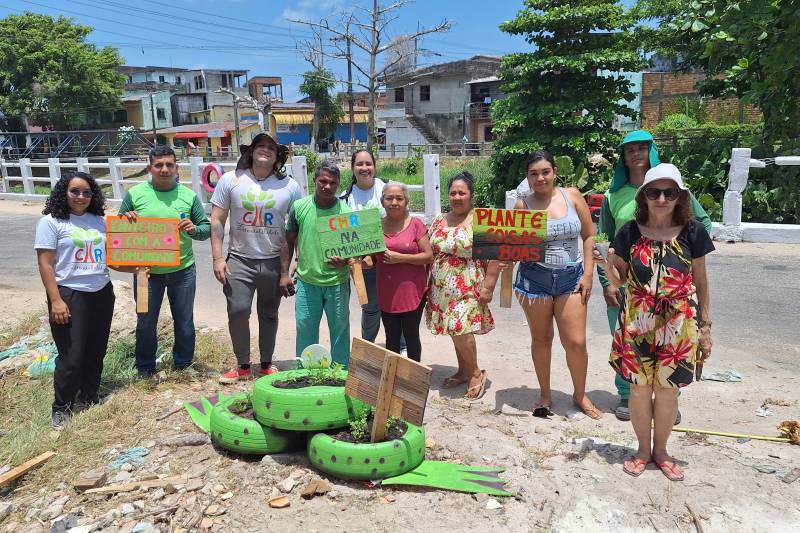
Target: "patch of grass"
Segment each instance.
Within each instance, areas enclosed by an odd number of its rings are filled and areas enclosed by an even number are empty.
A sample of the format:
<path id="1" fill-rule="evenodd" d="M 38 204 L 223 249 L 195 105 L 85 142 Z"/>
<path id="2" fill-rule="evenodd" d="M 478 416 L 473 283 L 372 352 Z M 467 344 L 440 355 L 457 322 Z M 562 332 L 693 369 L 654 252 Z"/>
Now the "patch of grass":
<path id="1" fill-rule="evenodd" d="M 1 329 L 0 330 L 0 350 L 4 350 L 15 343 L 22 338 L 36 333 L 42 325 L 40 317 L 46 314 L 46 309 L 42 308 L 38 310 L 27 314 L 18 321 Z"/>

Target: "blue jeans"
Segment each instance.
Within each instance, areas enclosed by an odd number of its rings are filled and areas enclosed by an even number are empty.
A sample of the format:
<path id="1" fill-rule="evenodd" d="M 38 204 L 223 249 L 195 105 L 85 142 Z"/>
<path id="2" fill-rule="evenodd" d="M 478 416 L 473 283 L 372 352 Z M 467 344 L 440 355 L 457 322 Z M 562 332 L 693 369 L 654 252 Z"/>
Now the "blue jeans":
<path id="1" fill-rule="evenodd" d="M 361 324 L 361 332 L 362 338 L 370 342 L 375 342 L 380 329 L 381 319 L 381 312 L 378 305 L 377 292 L 377 267 L 362 270 L 368 297 L 368 303 L 361 306 L 362 311 Z"/>
<path id="2" fill-rule="evenodd" d="M 332 360 L 345 366 L 349 364 L 350 346 L 349 313 L 349 302 L 350 292 L 349 281 L 333 286 L 319 286 L 306 283 L 298 278 L 296 285 L 295 305 L 296 327 L 296 355 L 299 357 L 303 350 L 310 345 L 319 343 L 319 329 L 323 311 L 326 316 L 331 339 L 331 352 Z"/>
<path id="3" fill-rule="evenodd" d="M 165 274 L 150 274 L 148 297 L 149 306 L 147 313 L 139 314 L 137 319 L 135 352 L 137 370 L 150 373 L 156 369 L 157 325 L 165 289 L 169 300 L 174 326 L 173 364 L 177 368 L 185 368 L 192 363 L 195 347 L 195 331 L 193 319 L 193 307 L 196 288 L 196 269 L 194 264 L 185 269 Z M 134 276 L 134 296 L 136 293 L 136 284 Z"/>
<path id="4" fill-rule="evenodd" d="M 537 263 L 523 262 L 518 269 L 514 289 L 517 294 L 531 299 L 542 298 L 548 298 L 553 299 L 559 296 L 573 294 L 584 272 L 582 263 L 562 268 L 548 268 Z"/>

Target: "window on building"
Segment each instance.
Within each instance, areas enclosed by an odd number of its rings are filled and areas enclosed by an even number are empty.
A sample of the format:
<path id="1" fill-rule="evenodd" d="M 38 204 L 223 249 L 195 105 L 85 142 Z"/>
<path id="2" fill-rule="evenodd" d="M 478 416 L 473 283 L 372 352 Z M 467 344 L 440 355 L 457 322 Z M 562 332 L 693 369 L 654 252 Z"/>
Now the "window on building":
<path id="1" fill-rule="evenodd" d="M 194 76 L 194 85 L 196 90 L 199 90 L 204 88 L 204 81 L 202 75 L 198 75 Z"/>
<path id="2" fill-rule="evenodd" d="M 420 101 L 430 101 L 430 85 L 421 85 L 420 88 L 419 92 L 420 96 Z"/>
<path id="3" fill-rule="evenodd" d="M 176 84 L 181 84 L 182 82 L 181 76 L 176 76 L 175 81 Z"/>
<path id="4" fill-rule="evenodd" d="M 157 106 L 156 111 L 156 115 L 158 120 L 166 120 L 166 116 L 165 109 L 163 108 L 158 108 Z"/>
<path id="5" fill-rule="evenodd" d="M 118 110 L 114 112 L 114 116 L 113 121 L 115 123 L 122 123 L 127 122 L 127 111 L 125 110 Z"/>
<path id="6" fill-rule="evenodd" d="M 128 75 L 128 83 L 133 83 L 133 77 L 132 75 Z"/>
<path id="7" fill-rule="evenodd" d="M 159 82 L 161 83 L 165 83 L 165 76 L 163 75 L 159 75 Z"/>
<path id="8" fill-rule="evenodd" d="M 229 87 L 228 78 L 229 77 L 225 74 L 224 74 L 222 75 L 221 76 L 221 85 L 224 89 L 225 88 Z"/>
<path id="9" fill-rule="evenodd" d="M 494 126 L 485 126 L 484 129 L 484 141 L 489 142 L 494 140 L 493 127 Z"/>
<path id="10" fill-rule="evenodd" d="M 400 103 L 404 102 L 404 88 L 397 88 L 395 89 L 394 90 L 394 100 L 396 103 Z"/>

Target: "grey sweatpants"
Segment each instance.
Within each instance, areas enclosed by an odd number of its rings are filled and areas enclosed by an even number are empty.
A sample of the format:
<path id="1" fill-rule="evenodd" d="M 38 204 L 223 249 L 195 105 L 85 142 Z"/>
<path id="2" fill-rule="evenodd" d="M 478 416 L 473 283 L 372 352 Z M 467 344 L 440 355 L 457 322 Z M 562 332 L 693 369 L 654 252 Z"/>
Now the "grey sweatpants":
<path id="1" fill-rule="evenodd" d="M 227 302 L 228 322 L 233 349 L 239 365 L 250 364 L 250 334 L 249 321 L 254 293 L 258 292 L 256 305 L 259 325 L 259 350 L 261 363 L 271 363 L 275 346 L 275 342 L 278 326 L 278 313 L 281 297 L 279 284 L 280 276 L 280 258 L 260 259 L 252 259 L 230 254 L 227 263 L 231 274 L 223 287 Z"/>

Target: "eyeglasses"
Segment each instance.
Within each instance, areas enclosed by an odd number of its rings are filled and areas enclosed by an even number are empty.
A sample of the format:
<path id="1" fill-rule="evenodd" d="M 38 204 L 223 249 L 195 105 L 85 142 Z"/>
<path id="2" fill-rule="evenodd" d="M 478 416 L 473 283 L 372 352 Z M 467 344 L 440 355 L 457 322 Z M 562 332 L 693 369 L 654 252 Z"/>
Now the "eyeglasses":
<path id="1" fill-rule="evenodd" d="M 67 192 L 74 198 L 78 198 L 82 196 L 85 198 L 91 198 L 93 195 L 92 191 L 90 190 L 71 189 Z"/>
<path id="2" fill-rule="evenodd" d="M 647 187 L 644 191 L 646 198 L 653 201 L 658 200 L 663 193 L 665 200 L 670 201 L 675 201 L 678 197 L 681 191 L 676 187 L 662 189 L 654 187 Z"/>

